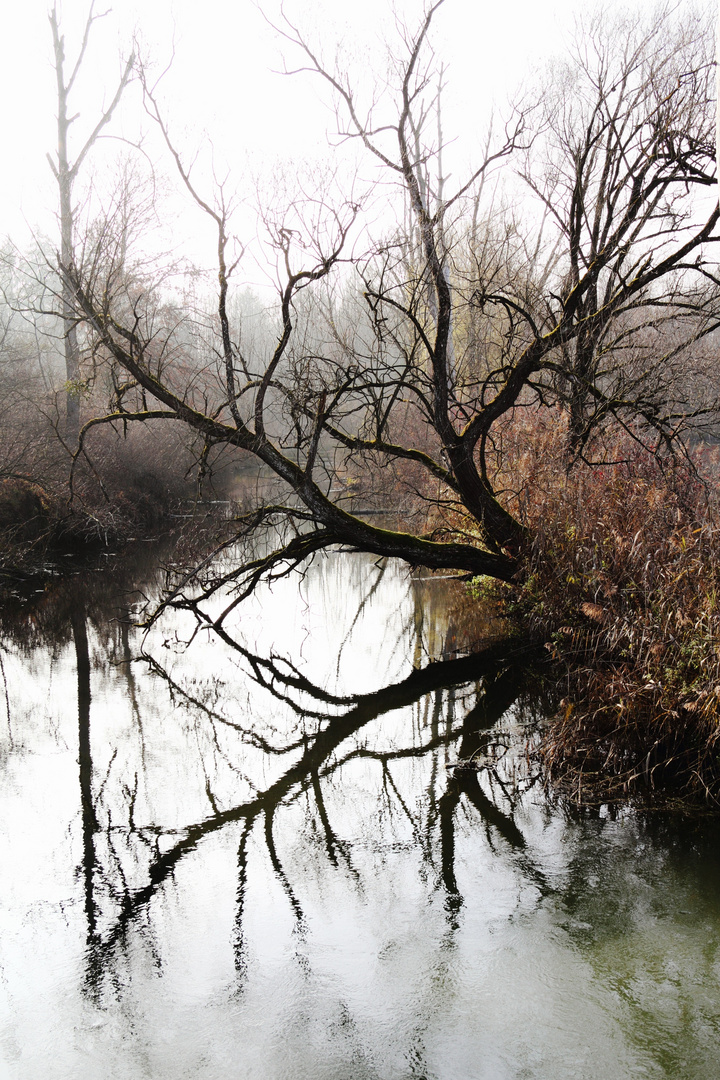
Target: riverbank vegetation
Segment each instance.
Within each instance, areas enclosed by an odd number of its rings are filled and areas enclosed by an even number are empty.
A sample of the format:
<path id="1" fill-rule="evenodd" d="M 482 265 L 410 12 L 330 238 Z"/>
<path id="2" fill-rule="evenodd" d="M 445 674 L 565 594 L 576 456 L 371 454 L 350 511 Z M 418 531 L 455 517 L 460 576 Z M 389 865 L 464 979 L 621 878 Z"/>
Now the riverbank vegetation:
<path id="1" fill-rule="evenodd" d="M 522 581 L 508 585 L 477 578 L 468 586 L 471 596 L 492 604 L 517 632 L 543 641 L 551 660 L 559 707 L 533 747 L 549 789 L 583 805 L 634 799 L 646 802 L 717 806 L 720 801 L 720 537 L 717 490 L 720 448 L 713 444 L 698 444 L 683 458 L 660 459 L 643 454 L 626 434 L 595 446 L 599 459 L 590 467 L 566 469 L 563 427 L 550 415 L 528 432 L 522 446 L 531 483 L 519 493 L 524 519 L 535 537 Z"/>
<path id="2" fill-rule="evenodd" d="M 33 551 L 43 537 L 119 536 L 174 511 L 188 489 L 230 463 L 236 562 L 173 579 L 164 603 L 187 606 L 229 588 L 238 603 L 261 579 L 286 574 L 324 550 L 340 547 L 497 584 L 490 590 L 568 666 L 563 714 L 538 750 L 550 779 L 575 792 L 628 793 L 634 784 L 672 783 L 690 796 L 718 794 L 717 712 L 720 701 L 717 638 L 716 440 L 720 422 L 720 384 L 716 362 L 720 308 L 715 246 L 720 237 L 715 168 L 714 22 L 711 8 L 661 6 L 648 18 L 598 12 L 588 18 L 567 55 L 527 91 L 462 181 L 446 173 L 442 66 L 431 37 L 445 0 L 426 5 L 417 25 L 401 27 L 382 94 L 281 12 L 275 27 L 290 69 L 315 77 L 336 110 L 340 143 L 326 172 L 299 169 L 259 200 L 254 266 L 264 261 L 273 284 L 270 299 L 248 287 L 248 243 L 233 233 L 233 198 L 179 146 L 172 115 L 146 57 L 130 54 L 100 126 L 110 126 L 119 97 L 136 92 L 189 212 L 203 217 L 216 245 L 215 281 L 177 257 L 148 257 L 142 241 L 164 207 L 139 174 L 148 144 L 107 198 L 88 198 L 82 231 L 74 192 L 98 128 L 71 153 L 65 47 L 55 8 L 51 20 L 58 89 L 58 150 L 52 166 L 59 185 L 62 242 L 25 261 L 6 258 L 7 335 L 3 369 L 11 376 L 12 326 L 19 315 L 43 347 L 30 344 L 35 384 L 32 422 L 20 406 L 10 409 L 4 488 L 7 550 Z M 242 486 L 237 471 L 248 460 L 255 462 L 255 482 Z M 81 62 L 95 17 L 91 8 L 77 64 Z M 47 332 L 55 333 L 55 359 L 47 366 Z"/>
<path id="3" fill-rule="evenodd" d="M 56 574 L 67 560 L 82 559 L 110 546 L 115 549 L 137 536 L 152 536 L 176 527 L 198 503 L 198 490 L 193 474 L 193 453 L 179 433 L 139 429 L 124 437 L 122 431 L 103 430 L 94 442 L 92 456 L 77 460 L 52 425 L 54 399 L 48 394 L 25 401 L 21 425 L 4 429 L 0 444 L 3 456 L 0 468 L 0 597 L 21 587 L 23 582 Z M 201 514 L 208 513 L 208 504 L 200 498 Z"/>

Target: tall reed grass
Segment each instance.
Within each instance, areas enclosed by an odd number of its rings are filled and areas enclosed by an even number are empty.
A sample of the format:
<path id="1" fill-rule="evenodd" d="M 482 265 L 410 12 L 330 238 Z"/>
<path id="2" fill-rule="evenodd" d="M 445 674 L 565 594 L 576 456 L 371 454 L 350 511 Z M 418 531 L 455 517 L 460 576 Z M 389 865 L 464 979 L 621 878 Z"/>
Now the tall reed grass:
<path id="1" fill-rule="evenodd" d="M 633 438 L 619 433 L 594 448 L 595 462 L 567 467 L 563 429 L 556 416 L 537 414 L 503 448 L 508 487 L 515 482 L 514 507 L 535 536 L 521 586 L 495 589 L 505 609 L 533 632 L 545 638 L 564 690 L 559 712 L 545 728 L 535 749 L 549 786 L 582 803 L 634 798 L 720 805 L 720 516 L 716 491 L 720 468 L 718 447 L 699 445 L 682 457 L 656 457 L 644 452 Z"/>

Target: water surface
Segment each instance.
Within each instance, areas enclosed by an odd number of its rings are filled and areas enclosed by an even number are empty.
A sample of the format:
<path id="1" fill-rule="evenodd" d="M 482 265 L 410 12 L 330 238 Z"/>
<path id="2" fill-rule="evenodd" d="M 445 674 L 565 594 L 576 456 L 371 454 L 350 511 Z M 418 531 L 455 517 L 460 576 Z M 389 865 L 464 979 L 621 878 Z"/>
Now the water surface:
<path id="1" fill-rule="evenodd" d="M 191 613 L 168 613 L 147 636 L 127 619 L 157 587 L 150 571 L 86 574 L 46 592 L 24 620 L 6 619 L 0 670 L 0 1076 L 19 1079 L 287 1080 L 598 1078 L 701 1078 L 716 1076 L 720 1042 L 720 831 L 716 823 L 603 812 L 582 819 L 547 803 L 524 759 L 523 745 L 544 706 L 521 649 L 502 646 L 467 657 L 449 583 L 417 581 L 392 564 L 340 555 L 319 560 L 304 577 L 279 582 L 233 612 L 221 635 L 199 624 Z M 472 757 L 478 771 L 452 767 Z M 208 614 L 228 603 L 218 596 Z"/>

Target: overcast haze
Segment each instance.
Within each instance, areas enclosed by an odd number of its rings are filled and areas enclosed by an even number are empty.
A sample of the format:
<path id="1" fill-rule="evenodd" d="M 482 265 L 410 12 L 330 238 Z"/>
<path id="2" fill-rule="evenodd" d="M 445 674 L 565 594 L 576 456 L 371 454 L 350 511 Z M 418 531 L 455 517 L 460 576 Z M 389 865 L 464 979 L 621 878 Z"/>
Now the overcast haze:
<path id="1" fill-rule="evenodd" d="M 240 179 L 243 169 L 259 170 L 264 162 L 283 158 L 300 159 L 325 154 L 334 123 L 324 86 L 309 77 L 286 78 L 276 72 L 282 65 L 281 43 L 259 10 L 277 18 L 276 2 L 258 5 L 249 0 L 149 0 L 116 0 L 109 14 L 96 25 L 73 105 L 81 114 L 72 132 L 77 146 L 95 118 L 104 95 L 111 95 L 120 70 L 120 55 L 129 51 L 134 31 L 138 33 L 145 53 L 162 68 L 175 50 L 174 62 L 163 83 L 164 104 L 177 140 L 185 149 L 200 146 L 206 136 L 212 141 L 217 161 Z M 447 135 L 458 134 L 455 152 L 470 155 L 480 138 L 494 98 L 502 114 L 504 101 L 522 79 L 529 80 L 553 52 L 558 52 L 581 6 L 569 0 L 515 0 L 503 4 L 448 0 L 437 16 L 434 42 L 448 69 L 448 89 L 444 99 Z M 47 0 L 29 0 L 6 6 L 2 21 L 0 77 L 4 114 L 4 162 L 0 177 L 0 235 L 12 235 L 20 245 L 28 241 L 24 221 L 41 231 L 51 229 L 56 195 L 45 155 L 55 147 L 55 87 Z M 309 3 L 290 0 L 285 9 L 313 40 L 325 42 L 330 56 L 340 38 L 362 70 L 384 65 L 382 42 L 396 32 L 387 0 L 339 0 Z M 75 57 L 88 7 L 86 0 L 67 0 L 59 5 L 69 61 Z M 112 126 L 112 134 L 135 139 L 140 121 L 137 88 L 132 89 Z M 414 26 L 423 10 L 422 0 L 402 0 L 394 8 Z M 106 144 L 93 156 L 98 168 L 103 153 L 119 154 L 119 143 Z M 86 163 L 86 177 L 93 168 L 92 155 Z M 652 7 L 637 0 L 629 6 Z M 110 5 L 98 2 L 99 13 Z"/>

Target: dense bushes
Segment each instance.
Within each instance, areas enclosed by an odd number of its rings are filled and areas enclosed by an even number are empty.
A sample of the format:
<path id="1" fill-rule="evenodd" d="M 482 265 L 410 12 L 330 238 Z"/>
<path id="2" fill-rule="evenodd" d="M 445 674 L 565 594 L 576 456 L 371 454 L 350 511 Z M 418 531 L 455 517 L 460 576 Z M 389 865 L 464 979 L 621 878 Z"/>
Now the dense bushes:
<path id="1" fill-rule="evenodd" d="M 129 425 L 127 431 L 105 425 L 93 430 L 76 462 L 64 438 L 53 395 L 40 393 L 35 385 L 34 396 L 16 394 L 15 406 L 0 428 L 0 580 L 8 581 L 42 571 L 64 552 L 82 552 L 93 546 L 122 543 L 133 536 L 147 533 L 174 521 L 179 505 L 198 496 L 194 451 L 176 425 Z"/>
<path id="2" fill-rule="evenodd" d="M 559 714 L 544 731 L 537 749 L 549 784 L 583 802 L 659 793 L 686 800 L 720 802 L 720 528 L 715 487 L 718 470 L 718 449 L 701 445 L 681 459 L 651 457 L 629 437 L 618 435 L 595 448 L 596 463 L 566 467 L 563 430 L 556 417 L 536 415 L 526 426 L 524 444 L 508 454 L 521 464 L 522 483 L 513 498 L 535 537 L 521 586 L 490 586 L 504 609 L 545 640 L 560 669 L 565 692 Z"/>

